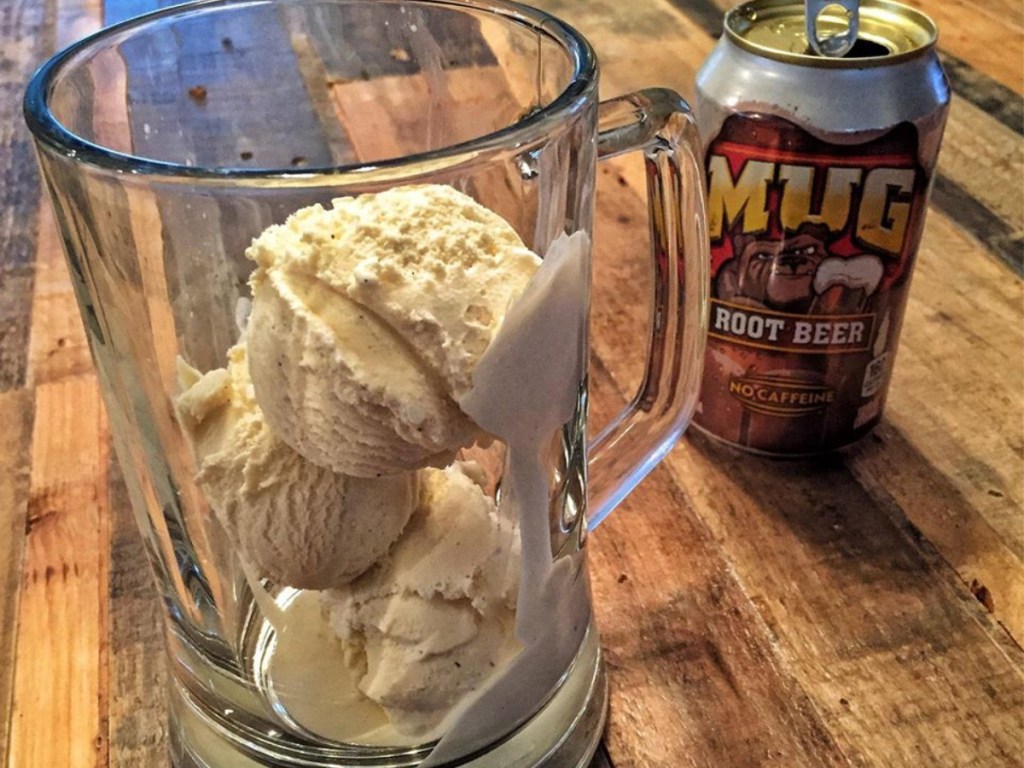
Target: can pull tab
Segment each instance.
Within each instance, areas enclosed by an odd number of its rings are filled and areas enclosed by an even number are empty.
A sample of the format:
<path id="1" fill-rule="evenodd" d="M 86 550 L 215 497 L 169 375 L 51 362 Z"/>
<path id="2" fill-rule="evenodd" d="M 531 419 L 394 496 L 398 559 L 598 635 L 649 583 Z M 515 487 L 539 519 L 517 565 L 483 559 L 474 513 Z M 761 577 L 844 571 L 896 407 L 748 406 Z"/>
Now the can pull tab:
<path id="1" fill-rule="evenodd" d="M 842 57 L 853 47 L 858 35 L 859 0 L 806 0 L 806 30 L 807 38 L 813 50 L 819 55 L 830 57 Z M 845 17 L 846 25 L 844 30 L 821 35 L 820 24 L 827 16 L 833 19 Z"/>

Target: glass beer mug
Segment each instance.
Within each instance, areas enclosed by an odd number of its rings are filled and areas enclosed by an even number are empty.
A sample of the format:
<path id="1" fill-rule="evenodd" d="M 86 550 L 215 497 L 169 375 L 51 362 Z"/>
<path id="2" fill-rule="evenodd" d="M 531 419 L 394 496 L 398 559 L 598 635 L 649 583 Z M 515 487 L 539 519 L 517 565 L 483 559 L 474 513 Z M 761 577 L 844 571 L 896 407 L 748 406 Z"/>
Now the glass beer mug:
<path id="1" fill-rule="evenodd" d="M 26 92 L 26 115 L 53 204 L 131 498 L 164 604 L 172 679 L 172 758 L 178 766 L 548 766 L 586 764 L 599 741 L 607 696 L 588 584 L 585 537 L 675 443 L 694 411 L 705 333 L 707 248 L 697 140 L 687 105 L 671 91 L 652 89 L 599 104 L 594 52 L 577 32 L 544 12 L 495 0 L 217 0 L 169 8 L 104 30 L 57 55 L 41 69 Z M 588 299 L 596 161 L 631 150 L 643 151 L 648 171 L 655 278 L 646 375 L 633 404 L 591 441 L 587 436 Z"/>

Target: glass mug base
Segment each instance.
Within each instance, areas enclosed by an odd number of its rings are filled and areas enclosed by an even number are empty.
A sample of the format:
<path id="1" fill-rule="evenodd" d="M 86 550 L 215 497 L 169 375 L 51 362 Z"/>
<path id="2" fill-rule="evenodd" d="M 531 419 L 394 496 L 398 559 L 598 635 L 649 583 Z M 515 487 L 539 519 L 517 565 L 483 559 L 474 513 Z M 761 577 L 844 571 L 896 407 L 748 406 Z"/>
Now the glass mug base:
<path id="1" fill-rule="evenodd" d="M 309 749 L 291 756 L 280 749 L 280 743 L 240 731 L 237 719 L 222 714 L 225 702 L 240 691 L 224 690 L 225 699 L 218 702 L 207 701 L 181 678 L 200 675 L 208 683 L 225 675 L 193 650 L 187 660 L 177 657 L 189 668 L 175 671 L 170 693 L 171 763 L 176 768 L 258 768 L 302 766 L 306 768 L 397 768 L 416 765 L 424 756 L 420 751 L 410 750 L 406 755 L 383 752 L 377 756 L 369 755 L 353 760 L 339 759 L 326 753 L 321 760 Z M 607 713 L 608 687 L 596 626 L 591 622 L 578 653 L 556 692 L 534 716 L 512 734 L 473 757 L 444 766 L 467 768 L 584 768 L 595 754 Z M 172 646 L 181 642 L 183 638 L 171 638 Z"/>

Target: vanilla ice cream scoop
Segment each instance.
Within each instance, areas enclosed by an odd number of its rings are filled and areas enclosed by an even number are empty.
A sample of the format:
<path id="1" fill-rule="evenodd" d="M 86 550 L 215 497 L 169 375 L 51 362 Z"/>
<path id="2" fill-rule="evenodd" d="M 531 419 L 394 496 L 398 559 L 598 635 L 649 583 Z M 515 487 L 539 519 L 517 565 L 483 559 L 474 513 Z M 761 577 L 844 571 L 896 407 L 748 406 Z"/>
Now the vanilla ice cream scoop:
<path id="1" fill-rule="evenodd" d="M 248 337 L 250 364 L 256 397 L 271 427 L 291 446 L 313 462 L 345 474 L 368 477 L 449 464 L 458 449 L 472 442 L 479 430 L 456 404 L 471 388 L 474 367 L 494 337 L 511 300 L 520 293 L 540 263 L 508 223 L 467 196 L 445 185 L 397 187 L 380 193 L 334 200 L 330 210 L 317 205 L 298 210 L 284 224 L 270 227 L 253 242 L 246 255 L 258 265 L 251 278 L 253 305 Z"/>
<path id="2" fill-rule="evenodd" d="M 505 665 L 520 650 L 514 631 L 519 562 L 518 535 L 512 524 L 499 517 L 493 500 L 471 479 L 472 468 L 458 463 L 445 470 L 424 470 L 420 506 L 386 559 L 358 579 L 325 595 L 332 626 L 341 638 L 360 690 L 384 709 L 394 730 L 415 742 L 437 737 L 443 718 Z"/>
<path id="3" fill-rule="evenodd" d="M 230 349 L 227 368 L 201 374 L 179 359 L 179 378 L 182 391 L 175 404 L 179 422 L 190 441 L 199 469 L 197 481 L 239 553 L 262 574 L 278 583 L 300 588 L 321 589 L 343 585 L 361 574 L 385 554 L 403 530 L 418 501 L 418 476 L 413 473 L 378 479 L 346 477 L 306 460 L 278 437 L 268 425 L 253 395 L 243 342 Z"/>

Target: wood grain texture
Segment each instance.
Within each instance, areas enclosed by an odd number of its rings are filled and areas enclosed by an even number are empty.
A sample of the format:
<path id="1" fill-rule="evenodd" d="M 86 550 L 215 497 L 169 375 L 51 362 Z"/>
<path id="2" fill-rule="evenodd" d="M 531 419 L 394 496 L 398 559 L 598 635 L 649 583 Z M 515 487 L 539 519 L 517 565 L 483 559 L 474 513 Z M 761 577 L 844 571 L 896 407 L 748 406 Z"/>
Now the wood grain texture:
<path id="1" fill-rule="evenodd" d="M 566 20 L 579 30 L 594 46 L 601 64 L 601 98 L 606 99 L 646 87 L 657 86 L 672 88 L 692 102 L 694 91 L 694 78 L 700 65 L 713 48 L 715 41 L 704 26 L 716 19 L 720 29 L 721 12 L 701 7 L 701 2 L 682 4 L 682 11 L 665 0 L 655 0 L 635 5 L 611 0 L 599 0 L 584 4 L 569 0 L 538 0 L 535 5 Z M 705 10 L 710 19 L 700 15 Z"/>
<path id="2" fill-rule="evenodd" d="M 110 652 L 108 669 L 110 698 L 108 731 L 110 748 L 109 764 L 118 768 L 154 768 L 167 762 L 167 718 L 165 694 L 169 684 L 162 627 L 161 600 L 154 586 L 152 574 L 136 524 L 119 466 L 112 460 L 109 471 L 109 504 L 112 530 L 110 558 Z"/>
<path id="3" fill-rule="evenodd" d="M 888 452 L 872 468 L 883 477 L 869 481 L 855 460 L 853 467 L 871 488 L 886 487 L 899 496 L 902 512 L 928 535 L 952 565 L 1006 598 L 996 601 L 997 617 L 1018 633 L 1024 629 L 1024 602 L 1019 584 L 1024 583 L 1024 554 L 1018 544 L 1024 531 L 1021 514 L 1024 468 L 1020 427 L 1024 419 L 1018 384 L 1024 377 L 1021 282 L 997 259 L 978 258 L 979 244 L 975 230 L 932 209 L 927 223 L 905 323 L 888 408 L 890 421 L 911 420 L 910 432 L 920 437 L 897 458 Z M 1012 239 L 1015 222 L 1024 217 L 1024 199 L 1014 181 L 1023 173 L 1019 146 L 1005 126 L 986 117 L 970 103 L 954 108 L 950 118 L 948 176 L 967 185 L 962 195 L 1000 224 L 999 231 L 979 225 L 976 229 L 990 237 L 1001 231 Z M 641 39 L 613 33 L 602 15 L 590 15 L 590 9 L 558 2 L 554 6 L 590 38 L 601 56 L 610 48 L 612 64 L 604 66 L 603 92 L 618 93 L 661 81 L 677 88 L 680 75 L 691 80 L 703 57 L 700 45 L 663 47 L 659 64 L 630 67 L 626 52 Z M 676 8 L 661 6 L 664 33 L 672 37 L 703 34 L 698 23 L 684 19 Z M 643 195 L 646 183 L 640 164 L 616 161 L 616 172 L 637 195 Z M 946 479 L 946 484 L 927 487 L 905 483 L 904 474 Z M 608 359 L 637 358 L 642 351 L 624 344 L 608 353 Z M 970 495 L 966 511 L 957 516 L 957 496 L 943 497 L 939 487 Z M 616 333 L 616 323 L 595 319 L 597 336 Z M 642 211 L 617 208 L 615 216 L 639 221 L 642 227 Z M 1006 213 L 1004 220 L 971 195 L 978 194 Z M 960 220 L 966 215 L 965 208 L 950 201 Z M 616 24 L 628 25 L 627 11 L 622 10 Z M 637 359 L 626 368 L 640 370 Z M 989 152 L 989 143 L 1003 149 Z M 642 251 L 647 241 L 631 249 Z M 977 456 L 993 457 L 979 463 Z"/>
<path id="4" fill-rule="evenodd" d="M 18 623 L 10 747 L 8 768 L 59 766 L 90 768 L 107 764 L 106 711 L 106 660 L 109 523 L 106 482 L 107 444 L 105 420 L 94 375 L 85 375 L 42 384 L 35 388 L 35 414 L 32 439 L 30 495 Z"/>
<path id="5" fill-rule="evenodd" d="M 67 377 L 88 374 L 93 370 L 87 341 L 68 273 L 50 202 L 41 200 L 39 218 L 40 222 L 31 313 L 31 329 L 28 346 L 28 378 L 31 383 L 37 385 Z"/>
<path id="6" fill-rule="evenodd" d="M 1024 202 L 1021 192 L 1021 6 L 1013 2 L 911 0 L 935 15 L 943 30 L 942 57 L 957 93 L 908 311 L 886 419 L 870 439 L 840 455 L 807 462 L 777 463 L 745 456 L 693 433 L 590 540 L 594 592 L 613 689 L 607 741 L 594 766 L 985 766 L 1023 766 L 1024 698 L 1024 442 L 1022 285 Z M 17 119 L 0 121 L 0 500 L 0 525 L 13 534 L 0 545 L 0 765 L 15 768 L 88 765 L 148 768 L 166 765 L 165 669 L 157 599 L 117 468 L 110 466 L 102 413 L 49 213 L 41 208 L 33 164 Z M 599 179 L 592 413 L 597 424 L 621 407 L 640 379 L 648 292 L 644 168 L 634 157 L 602 165 Z M 640 4 L 538 0 L 589 36 L 602 60 L 604 97 L 651 85 L 668 85 L 691 97 L 693 76 L 709 50 L 726 0 L 646 0 Z M 19 88 L 44 51 L 92 28 L 100 0 L 14 0 L 0 9 L 6 66 L 0 69 L 0 94 Z M 193 273 L 161 273 L 162 248 L 186 247 L 162 237 L 146 249 L 138 311 L 169 346 Z M 182 210 L 132 210 L 132 233 L 141 243 L 161 226 L 212 242 L 234 219 L 214 205 L 201 226 Z M 161 0 L 107 0 L 108 20 L 166 3 Z M 230 292 L 239 281 L 220 254 L 220 273 L 203 290 Z M 317 58 L 299 46 L 299 66 L 310 83 L 322 75 Z M 217 330 L 209 356 L 217 361 L 234 327 Z M 119 142 L 134 140 L 117 120 L 101 127 Z M 459 98 L 471 101 L 485 79 L 466 78 Z M 162 357 L 151 374 L 166 383 L 171 371 Z M 370 130 L 359 138 L 367 146 L 384 139 Z M 359 81 L 339 101 L 355 104 Z M 12 739 L 4 734 L 13 693 Z M 213 101 L 206 117 L 227 120 Z M 387 90 L 362 101 L 401 98 Z"/>
<path id="7" fill-rule="evenodd" d="M 973 69 L 986 75 L 1018 95 L 1024 90 L 1024 68 L 1020 65 L 1024 58 L 1024 11 L 1019 3 L 1005 2 L 979 4 L 966 0 L 948 0 L 941 2 L 922 0 L 905 0 L 908 4 L 926 12 L 938 25 L 940 47 L 962 60 L 969 60 Z"/>
<path id="8" fill-rule="evenodd" d="M 1024 168 L 1024 147 L 1020 136 L 1024 128 L 1024 117 L 1013 127 L 992 119 L 992 114 L 984 105 L 965 99 L 954 98 L 950 104 L 950 111 L 939 159 L 939 172 L 961 184 L 967 193 L 1001 219 L 1019 236 L 1024 228 L 1024 207 L 1021 196 L 1006 193 L 1016 188 Z"/>
<path id="9" fill-rule="evenodd" d="M 611 690 L 608 744 L 616 768 L 658 766 L 778 765 L 814 768 L 849 764 L 805 693 L 775 649 L 772 634 L 714 546 L 714 536 L 696 516 L 688 495 L 663 468 L 656 470 L 590 539 L 595 608 L 609 671 Z M 590 369 L 595 390 L 603 395 L 593 401 L 596 418 L 607 418 L 625 402 L 605 368 L 599 362 Z"/>
<path id="10" fill-rule="evenodd" d="M 674 475 L 699 499 L 702 515 L 775 634 L 784 655 L 844 750 L 856 764 L 881 765 L 1010 766 L 1016 764 L 1022 720 L 1022 653 L 944 562 L 901 532 L 836 459 L 786 465 L 755 460 L 696 437 L 689 441 L 694 450 L 675 454 L 669 464 Z M 827 496 L 814 492 L 825 483 L 833 490 Z"/>
<path id="11" fill-rule="evenodd" d="M 688 493 L 675 514 L 694 514 L 713 533 L 705 538 L 714 542 L 771 632 L 764 645 L 776 647 L 781 666 L 792 670 L 795 688 L 806 694 L 823 721 L 822 730 L 855 765 L 1014 765 L 1022 708 L 1022 658 L 1019 647 L 987 614 L 962 579 L 931 547 L 908 533 L 912 528 L 897 505 L 886 506 L 863 487 L 841 457 L 791 464 L 757 459 L 693 435 L 665 461 L 674 481 Z M 601 359 L 634 366 L 641 363 L 635 339 L 645 321 L 645 284 L 639 259 L 623 258 L 646 211 L 624 177 L 611 165 L 601 169 L 598 200 L 595 315 L 595 349 Z M 709 572 L 686 547 L 696 534 L 676 532 L 658 513 L 658 493 L 640 507 L 664 525 L 617 535 L 620 540 L 646 542 L 642 552 L 619 561 L 644 570 L 657 559 L 662 538 L 679 557 L 680 568 Z M 642 619 L 616 605 L 601 624 L 610 659 Z M 999 583 L 1011 592 L 1007 620 L 1018 621 L 1010 579 L 1020 580 L 1020 560 L 1004 552 L 1001 561 L 985 550 L 975 553 L 992 577 L 1001 565 L 1011 569 Z M 902 499 L 912 513 L 942 501 L 942 488 L 912 488 L 928 495 Z M 657 563 L 647 589 L 653 593 L 676 577 L 668 563 Z M 629 707 L 639 707 L 662 693 L 663 685 L 624 694 Z M 645 646 L 662 647 L 684 617 L 675 617 L 661 632 L 645 636 Z M 884 488 L 901 488 L 900 467 L 888 456 L 883 484 Z M 715 719 L 749 724 L 758 722 L 750 713 L 721 711 Z M 598 566 L 594 575 L 599 611 L 609 575 Z M 603 535 L 616 536 L 617 528 L 611 523 L 592 538 L 596 552 L 604 547 Z M 647 747 L 613 740 L 622 752 Z M 936 341 L 916 340 L 917 350 L 936 346 Z M 714 709 L 714 697 L 702 692 L 701 703 Z M 663 727 L 672 739 L 686 726 Z M 730 646 L 721 656 L 736 661 L 737 650 Z M 664 670 L 656 679 L 677 679 L 679 675 Z M 618 386 L 623 397 L 632 391 L 629 383 Z M 688 712 L 681 722 L 691 724 L 697 715 Z M 878 738 L 879 724 L 885 723 L 886 737 Z M 667 662 L 656 656 L 643 666 Z M 940 526 L 925 510 L 921 517 Z M 985 260 L 982 268 L 1001 269 Z M 951 534 L 938 536 L 946 544 Z"/>
<path id="12" fill-rule="evenodd" d="M 29 485 L 31 462 L 30 451 L 33 409 L 32 391 L 23 389 L 0 392 L 0 766 L 8 766 L 9 727 L 13 693 L 17 616 L 20 594 L 22 564 L 28 515 Z"/>
<path id="13" fill-rule="evenodd" d="M 53 49 L 53 31 L 52 8 L 36 0 L 13 0 L 0 5 L 0 38 L 3 42 L 0 71 L 0 255 L 0 391 L 22 386 L 25 381 L 30 304 L 31 300 L 39 198 L 39 176 L 28 131 L 21 117 L 21 101 L 24 87 L 35 68 Z"/>
<path id="14" fill-rule="evenodd" d="M 884 461 L 870 443 L 850 460 L 854 471 L 883 485 L 937 549 L 969 582 L 976 578 L 1003 599 L 996 599 L 997 614 L 1018 638 L 1024 636 L 1024 529 L 1021 511 L 1024 500 L 1024 467 L 1020 427 L 1024 420 L 1021 398 L 1012 396 L 1024 379 L 1024 329 L 1020 320 L 1024 291 L 1020 282 L 998 263 L 973 257 L 975 244 L 946 219 L 932 211 L 915 274 L 889 399 L 887 423 L 894 431 L 882 430 L 881 439 L 896 432 L 893 449 L 912 434 L 911 452 L 888 452 Z"/>
<path id="15" fill-rule="evenodd" d="M 954 56 L 939 48 L 939 57 L 956 98 L 961 98 L 973 104 L 1007 128 L 1018 133 L 1024 132 L 1024 98 L 1020 93 L 990 78 L 972 66 L 969 61 Z"/>

